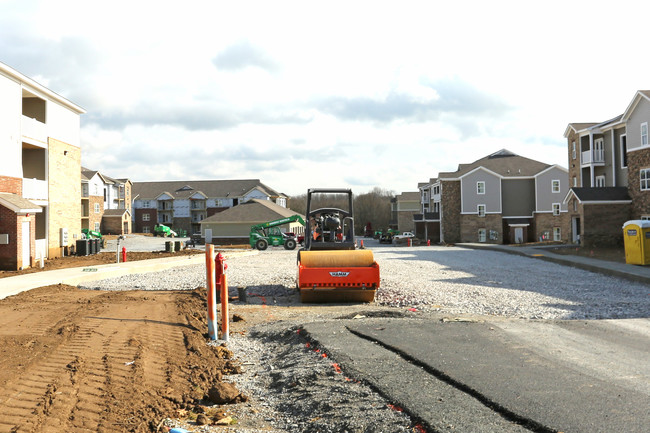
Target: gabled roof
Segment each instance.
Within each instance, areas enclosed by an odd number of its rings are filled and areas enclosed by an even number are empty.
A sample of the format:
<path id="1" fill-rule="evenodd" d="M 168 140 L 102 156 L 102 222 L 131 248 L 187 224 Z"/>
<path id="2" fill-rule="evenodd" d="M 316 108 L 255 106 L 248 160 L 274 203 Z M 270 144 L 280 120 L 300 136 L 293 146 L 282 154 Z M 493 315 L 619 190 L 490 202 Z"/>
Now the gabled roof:
<path id="1" fill-rule="evenodd" d="M 650 90 L 638 90 L 622 116 L 622 121 L 627 121 L 632 113 L 635 109 L 639 102 L 643 99 L 650 100 Z"/>
<path id="2" fill-rule="evenodd" d="M 616 202 L 627 203 L 631 202 L 627 187 L 600 187 L 596 188 L 586 187 L 575 187 L 570 189 L 563 202 L 567 204 L 570 197 L 575 196 L 580 203 Z"/>
<path id="3" fill-rule="evenodd" d="M 457 172 L 443 172 L 439 173 L 439 178 L 443 180 L 456 180 L 479 168 L 488 170 L 502 177 L 531 177 L 551 166 L 547 164 L 517 155 L 505 149 L 499 151 L 473 162 L 469 164 L 459 164 Z"/>
<path id="4" fill-rule="evenodd" d="M 103 216 L 104 217 L 121 217 L 126 213 L 130 216 L 131 214 L 129 210 L 127 209 L 108 209 L 104 211 Z"/>
<path id="5" fill-rule="evenodd" d="M 209 198 L 240 198 L 252 189 L 256 187 L 266 194 L 271 197 L 287 197 L 280 193 L 265 185 L 258 179 L 245 179 L 243 180 L 208 180 L 190 181 L 186 180 L 176 181 L 142 182 L 133 182 L 133 196 L 139 199 L 154 199 L 159 196 L 162 192 L 168 191 L 176 199 L 187 199 L 199 190 Z"/>
<path id="6" fill-rule="evenodd" d="M 38 213 L 42 212 L 42 207 L 37 205 L 26 199 L 16 194 L 8 193 L 0 193 L 0 204 L 10 210 L 16 213 Z"/>
<path id="7" fill-rule="evenodd" d="M 395 197 L 398 199 L 396 200 L 401 201 L 419 201 L 421 197 L 421 195 L 419 191 L 417 192 L 403 192 Z"/>
<path id="8" fill-rule="evenodd" d="M 250 201 L 243 203 L 211 216 L 201 221 L 201 224 L 206 223 L 257 223 L 275 220 L 281 218 L 288 217 L 297 214 L 297 212 L 278 205 L 269 200 L 252 199 Z"/>

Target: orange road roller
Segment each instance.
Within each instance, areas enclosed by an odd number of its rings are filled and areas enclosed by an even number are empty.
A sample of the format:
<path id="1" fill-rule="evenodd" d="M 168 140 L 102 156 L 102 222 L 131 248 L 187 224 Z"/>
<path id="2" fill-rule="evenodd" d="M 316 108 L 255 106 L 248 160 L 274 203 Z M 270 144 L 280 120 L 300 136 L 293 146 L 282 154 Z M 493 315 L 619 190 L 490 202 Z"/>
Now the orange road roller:
<path id="1" fill-rule="evenodd" d="M 308 189 L 307 200 L 305 246 L 298 253 L 298 270 L 297 285 L 300 292 L 302 302 L 372 302 L 380 282 L 380 272 L 371 250 L 357 250 L 355 245 L 352 194 L 351 189 Z M 319 205 L 326 205 L 322 207 L 311 208 Z"/>

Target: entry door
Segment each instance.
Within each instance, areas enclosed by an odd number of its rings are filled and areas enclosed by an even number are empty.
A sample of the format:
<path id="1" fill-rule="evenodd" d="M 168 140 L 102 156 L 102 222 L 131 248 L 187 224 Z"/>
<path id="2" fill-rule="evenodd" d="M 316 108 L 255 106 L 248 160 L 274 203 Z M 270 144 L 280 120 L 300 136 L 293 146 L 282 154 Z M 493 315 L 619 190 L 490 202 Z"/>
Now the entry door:
<path id="1" fill-rule="evenodd" d="M 205 243 L 207 244 L 211 244 L 212 242 L 212 229 L 207 229 L 206 227 L 205 232 Z"/>
<path id="2" fill-rule="evenodd" d="M 521 227 L 515 227 L 514 233 L 515 235 L 515 243 L 518 244 L 523 243 L 523 228 Z"/>
<path id="3" fill-rule="evenodd" d="M 572 220 L 572 239 L 573 243 L 579 244 L 580 242 L 580 218 L 578 217 L 573 217 Z"/>
<path id="4" fill-rule="evenodd" d="M 23 221 L 22 224 L 22 267 L 26 268 L 30 266 L 31 251 L 30 246 L 31 248 L 30 225 L 30 221 Z"/>

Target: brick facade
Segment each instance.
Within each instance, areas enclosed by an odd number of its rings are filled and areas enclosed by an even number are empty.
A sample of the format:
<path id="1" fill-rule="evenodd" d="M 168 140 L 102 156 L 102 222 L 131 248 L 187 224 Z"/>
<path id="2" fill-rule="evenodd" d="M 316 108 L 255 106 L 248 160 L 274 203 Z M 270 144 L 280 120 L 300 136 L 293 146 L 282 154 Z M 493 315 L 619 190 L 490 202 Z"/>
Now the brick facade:
<path id="1" fill-rule="evenodd" d="M 48 200 L 49 204 L 48 221 L 49 232 L 48 237 L 48 258 L 62 257 L 66 251 L 61 247 L 60 228 L 67 228 L 69 235 L 69 245 L 73 244 L 75 237 L 79 237 L 81 233 L 81 209 L 80 205 L 81 199 L 81 148 L 54 139 L 48 138 Z"/>
<path id="2" fill-rule="evenodd" d="M 582 228 L 581 244 L 587 248 L 591 248 L 614 245 L 623 246 L 623 234 L 622 227 L 624 223 L 630 219 L 630 206 L 627 202 L 623 204 L 588 204 L 581 207 L 582 213 L 582 218 L 581 222 Z"/>
<path id="3" fill-rule="evenodd" d="M 628 153 L 628 192 L 632 200 L 631 219 L 639 219 L 643 216 L 650 215 L 650 190 L 641 191 L 640 182 L 640 170 L 650 168 L 650 148 Z"/>
<path id="4" fill-rule="evenodd" d="M 469 214 L 471 215 L 460 215 L 460 242 L 474 243 L 479 242 L 479 229 L 486 229 L 486 243 L 500 244 L 503 243 L 503 222 L 500 214 L 489 214 L 484 217 Z"/>
<path id="5" fill-rule="evenodd" d="M 17 178 L 4 176 L 0 176 L 0 192 L 12 193 L 22 196 L 22 178 Z"/>
<path id="6" fill-rule="evenodd" d="M 581 154 L 580 139 L 578 135 L 575 131 L 571 130 L 567 138 L 568 146 L 568 171 L 569 187 L 573 187 L 573 178 L 575 177 L 577 180 L 577 186 L 581 186 L 581 173 L 580 162 Z M 573 159 L 572 146 L 573 141 L 576 145 L 576 159 Z"/>
<path id="7" fill-rule="evenodd" d="M 104 210 L 104 201 L 103 196 L 89 196 L 88 201 L 89 204 L 88 215 L 89 230 L 95 230 L 95 225 L 97 222 L 101 231 L 101 226 L 102 218 Z M 97 214 L 95 211 L 96 206 L 94 205 L 99 205 L 99 211 Z"/>
<path id="8" fill-rule="evenodd" d="M 447 243 L 456 243 L 461 241 L 460 226 L 461 198 L 460 181 L 445 181 L 441 183 L 441 207 L 442 211 L 441 215 L 442 237 L 441 241 Z"/>
<path id="9" fill-rule="evenodd" d="M 536 213 L 534 218 L 533 231 L 533 238 L 529 241 L 540 241 L 544 235 L 548 234 L 548 238 L 543 239 L 553 241 L 554 239 L 554 228 L 559 227 L 560 229 L 560 241 L 567 241 L 570 237 L 571 232 L 570 227 L 571 220 L 569 214 L 566 212 L 562 212 L 558 215 L 554 215 L 551 213 Z"/>
<path id="10" fill-rule="evenodd" d="M 0 205 L 0 234 L 7 234 L 9 243 L 5 245 L 0 245 L 0 269 L 5 270 L 18 270 L 32 266 L 36 262 L 35 231 L 35 217 L 32 213 L 28 216 L 18 215 L 12 210 Z M 22 222 L 30 222 L 30 258 L 28 263 L 23 263 L 23 253 Z"/>
<path id="11" fill-rule="evenodd" d="M 133 227 L 133 231 L 137 233 L 145 233 L 144 227 L 148 227 L 149 233 L 153 232 L 153 228 L 157 222 L 157 209 L 153 208 L 138 208 L 133 210 L 135 218 L 134 219 L 135 227 Z M 149 220 L 144 222 L 143 215 L 145 214 L 149 214 Z"/>

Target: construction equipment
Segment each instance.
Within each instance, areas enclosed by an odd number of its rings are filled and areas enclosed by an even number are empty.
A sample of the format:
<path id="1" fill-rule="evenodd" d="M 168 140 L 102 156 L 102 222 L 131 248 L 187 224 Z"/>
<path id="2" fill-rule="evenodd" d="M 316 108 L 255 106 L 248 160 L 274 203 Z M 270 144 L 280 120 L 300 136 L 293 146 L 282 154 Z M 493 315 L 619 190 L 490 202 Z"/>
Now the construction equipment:
<path id="1" fill-rule="evenodd" d="M 297 241 L 295 237 L 281 232 L 279 226 L 294 222 L 298 222 L 304 226 L 305 222 L 301 216 L 296 214 L 289 217 L 283 218 L 260 224 L 251 226 L 249 237 L 249 241 L 251 248 L 255 248 L 261 251 L 266 250 L 269 245 L 276 246 L 283 245 L 285 249 L 292 250 L 296 248 Z"/>
<path id="2" fill-rule="evenodd" d="M 165 225 L 161 224 L 156 224 L 154 227 L 153 231 L 153 235 L 156 236 L 169 237 L 167 236 L 174 237 L 178 234 L 177 233 L 169 227 Z"/>
<path id="3" fill-rule="evenodd" d="M 352 193 L 351 189 L 309 189 L 307 195 L 306 221 L 310 224 L 306 228 L 305 247 L 298 251 L 298 274 L 297 285 L 300 292 L 302 302 L 351 301 L 372 302 L 380 283 L 379 266 L 375 261 L 371 249 L 357 250 L 355 245 Z M 316 195 L 327 194 L 326 198 L 346 196 L 347 209 L 328 207 L 312 209 L 312 201 Z"/>
<path id="4" fill-rule="evenodd" d="M 95 238 L 102 239 L 102 235 L 99 231 L 95 231 L 88 229 L 84 229 L 86 228 L 82 229 L 82 232 L 85 236 L 85 238 L 90 239 L 91 239 Z"/>

